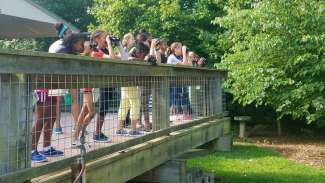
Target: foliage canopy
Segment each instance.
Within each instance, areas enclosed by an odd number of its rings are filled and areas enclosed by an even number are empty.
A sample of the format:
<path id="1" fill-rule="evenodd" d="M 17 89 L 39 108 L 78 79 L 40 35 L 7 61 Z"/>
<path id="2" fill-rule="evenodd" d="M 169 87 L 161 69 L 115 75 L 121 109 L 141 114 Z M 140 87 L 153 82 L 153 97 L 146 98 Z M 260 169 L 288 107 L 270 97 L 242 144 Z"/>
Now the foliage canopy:
<path id="1" fill-rule="evenodd" d="M 219 62 L 223 53 L 217 41 L 219 33 L 223 30 L 217 25 L 212 23 L 216 16 L 220 16 L 224 13 L 223 9 L 224 5 L 224 0 L 175 0 L 171 1 L 159 0 L 125 0 L 121 1 L 111 0 L 94 0 L 94 5 L 91 13 L 95 16 L 98 23 L 102 28 L 115 35 L 120 36 L 129 32 L 135 33 L 140 29 L 146 29 L 156 37 L 165 38 L 169 43 L 177 41 L 184 43 L 186 45 L 192 50 L 203 56 L 209 56 L 210 61 Z"/>
<path id="2" fill-rule="evenodd" d="M 227 15 L 221 18 L 217 18 L 215 22 L 228 30 L 220 41 L 226 51 L 221 65 L 217 65 L 217 67 L 227 67 L 230 71 L 229 79 L 227 85 L 237 100 L 242 104 L 256 103 L 258 105 L 268 105 L 273 107 L 279 114 L 280 118 L 287 115 L 297 118 L 305 119 L 309 122 L 324 119 L 325 115 L 325 62 L 324 58 L 325 30 L 324 3 L 316 0 L 266 0 L 262 1 L 253 1 L 248 5 L 238 4 L 230 2 L 227 7 Z"/>

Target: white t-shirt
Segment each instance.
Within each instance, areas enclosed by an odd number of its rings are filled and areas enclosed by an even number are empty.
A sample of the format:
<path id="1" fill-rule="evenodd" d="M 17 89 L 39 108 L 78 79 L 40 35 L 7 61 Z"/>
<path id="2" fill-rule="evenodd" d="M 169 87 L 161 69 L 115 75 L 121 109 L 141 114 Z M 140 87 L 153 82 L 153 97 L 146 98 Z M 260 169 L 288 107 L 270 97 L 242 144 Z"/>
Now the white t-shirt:
<path id="1" fill-rule="evenodd" d="M 63 39 L 60 39 L 56 41 L 49 47 L 49 53 L 70 53 L 69 49 L 64 45 Z M 47 95 L 52 96 L 64 96 L 67 92 L 69 90 L 65 89 L 51 89 L 53 90 L 49 90 L 49 94 Z"/>
<path id="2" fill-rule="evenodd" d="M 58 40 L 53 43 L 52 44 L 49 48 L 49 53 L 71 53 L 71 51 L 68 47 L 64 45 L 64 43 L 63 39 L 60 39 Z"/>
<path id="3" fill-rule="evenodd" d="M 183 61 L 179 59 L 173 54 L 172 54 L 168 57 L 167 62 L 167 64 L 175 65 Z"/>

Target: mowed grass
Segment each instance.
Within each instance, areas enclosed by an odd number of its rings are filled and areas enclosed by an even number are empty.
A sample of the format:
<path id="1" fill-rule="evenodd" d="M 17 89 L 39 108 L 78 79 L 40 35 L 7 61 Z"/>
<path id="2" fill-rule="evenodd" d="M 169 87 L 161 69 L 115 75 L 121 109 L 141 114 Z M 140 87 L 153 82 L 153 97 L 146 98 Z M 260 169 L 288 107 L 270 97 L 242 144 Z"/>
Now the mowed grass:
<path id="1" fill-rule="evenodd" d="M 323 169 L 312 167 L 290 161 L 269 149 L 257 147 L 251 144 L 245 143 L 235 143 L 232 152 L 218 152 L 188 160 L 186 165 L 189 167 L 199 167 L 206 171 L 213 173 L 220 178 L 222 183 L 325 183 L 325 170 Z"/>

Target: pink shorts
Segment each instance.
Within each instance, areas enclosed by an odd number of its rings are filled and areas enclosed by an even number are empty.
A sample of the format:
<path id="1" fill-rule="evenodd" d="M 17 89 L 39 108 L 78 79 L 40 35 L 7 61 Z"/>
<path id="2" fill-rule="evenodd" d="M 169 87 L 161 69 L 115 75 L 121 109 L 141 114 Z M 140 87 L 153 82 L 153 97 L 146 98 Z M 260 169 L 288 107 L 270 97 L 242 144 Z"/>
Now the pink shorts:
<path id="1" fill-rule="evenodd" d="M 55 96 L 48 96 L 48 90 L 46 89 L 37 89 L 36 91 L 37 103 L 42 103 L 49 102 L 56 103 L 56 101 L 57 97 Z"/>

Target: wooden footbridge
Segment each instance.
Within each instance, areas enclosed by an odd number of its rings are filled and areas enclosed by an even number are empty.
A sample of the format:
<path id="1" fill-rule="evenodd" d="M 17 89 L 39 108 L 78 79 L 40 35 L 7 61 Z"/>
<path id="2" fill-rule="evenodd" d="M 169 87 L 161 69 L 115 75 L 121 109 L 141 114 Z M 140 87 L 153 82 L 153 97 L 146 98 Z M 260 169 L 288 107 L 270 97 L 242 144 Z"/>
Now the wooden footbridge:
<path id="1" fill-rule="evenodd" d="M 87 57 L 22 51 L 16 52 L 0 50 L 0 100 L 1 104 L 0 113 L 0 182 L 61 182 L 72 182 L 71 164 L 79 157 L 79 150 L 70 147 L 74 123 L 69 111 L 63 111 L 70 106 L 63 106 L 60 118 L 64 133 L 60 135 L 52 134 L 52 146 L 63 151 L 65 156 L 48 158 L 48 162 L 40 164 L 31 161 L 32 135 L 32 128 L 35 118 L 35 103 L 34 90 L 39 88 L 56 89 L 105 88 L 113 88 L 116 96 L 109 99 L 110 111 L 106 115 L 102 132 L 111 138 L 113 142 L 105 143 L 92 142 L 92 134 L 95 128 L 95 122 L 91 123 L 87 129 L 89 133 L 86 138 L 88 146 L 86 156 L 86 182 L 103 182 L 122 183 L 142 174 L 194 148 L 204 145 L 219 150 L 229 150 L 231 143 L 230 120 L 224 114 L 223 87 L 223 81 L 226 77 L 227 71 L 178 66 L 162 65 L 153 66 L 143 62 L 109 61 L 102 59 L 95 59 Z M 139 136 L 118 136 L 114 134 L 118 127 L 119 87 L 144 87 L 150 90 L 150 121 L 153 127 L 152 131 L 144 133 Z M 183 92 L 173 100 L 182 107 L 186 106 L 192 118 L 185 118 L 186 113 L 180 111 L 176 114 L 170 114 L 170 103 L 171 97 L 176 97 L 170 92 L 172 88 L 181 88 Z M 38 143 L 38 148 L 42 149 L 42 140 Z"/>

